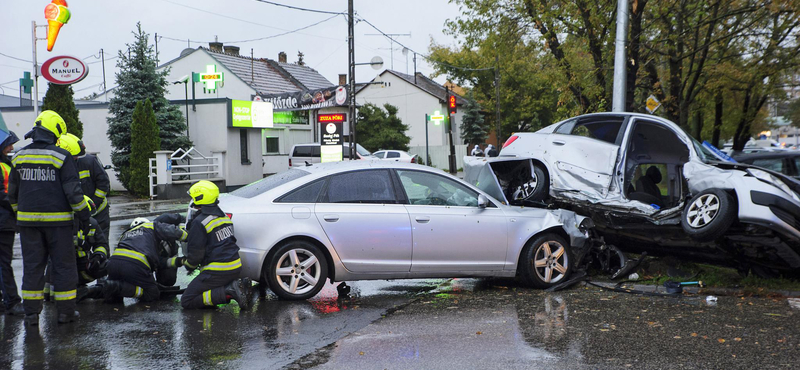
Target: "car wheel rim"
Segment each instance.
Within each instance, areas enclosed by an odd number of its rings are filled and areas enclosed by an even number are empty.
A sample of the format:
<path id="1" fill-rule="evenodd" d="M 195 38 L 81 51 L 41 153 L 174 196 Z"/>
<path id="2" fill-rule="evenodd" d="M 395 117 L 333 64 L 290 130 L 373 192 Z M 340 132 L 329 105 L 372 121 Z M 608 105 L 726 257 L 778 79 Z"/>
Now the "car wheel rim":
<path id="1" fill-rule="evenodd" d="M 562 280 L 568 270 L 568 258 L 565 247 L 556 241 L 546 241 L 539 245 L 534 255 L 534 269 L 539 279 L 545 283 L 556 283 Z"/>
<path id="2" fill-rule="evenodd" d="M 534 193 L 536 189 L 538 184 L 538 180 L 536 174 L 534 173 L 529 181 L 522 185 L 518 186 L 514 194 L 514 200 L 525 200 L 530 198 Z"/>
<path id="3" fill-rule="evenodd" d="M 292 294 L 304 294 L 314 289 L 320 279 L 321 271 L 319 260 L 312 252 L 304 249 L 293 249 L 284 253 L 278 260 L 275 266 L 275 273 L 278 283 L 283 290 Z"/>
<path id="4" fill-rule="evenodd" d="M 693 201 L 688 210 L 686 216 L 688 224 L 693 228 L 700 228 L 705 226 L 712 222 L 715 219 L 719 212 L 720 204 L 719 198 L 713 194 L 705 194 Z"/>

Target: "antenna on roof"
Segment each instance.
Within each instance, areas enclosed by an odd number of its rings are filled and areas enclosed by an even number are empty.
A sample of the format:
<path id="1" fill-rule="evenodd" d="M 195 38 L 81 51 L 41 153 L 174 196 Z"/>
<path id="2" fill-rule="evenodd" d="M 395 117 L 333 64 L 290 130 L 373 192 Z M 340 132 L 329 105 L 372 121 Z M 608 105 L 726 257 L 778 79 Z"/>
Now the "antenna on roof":
<path id="1" fill-rule="evenodd" d="M 215 42 L 218 42 L 218 37 L 219 36 L 215 35 Z"/>

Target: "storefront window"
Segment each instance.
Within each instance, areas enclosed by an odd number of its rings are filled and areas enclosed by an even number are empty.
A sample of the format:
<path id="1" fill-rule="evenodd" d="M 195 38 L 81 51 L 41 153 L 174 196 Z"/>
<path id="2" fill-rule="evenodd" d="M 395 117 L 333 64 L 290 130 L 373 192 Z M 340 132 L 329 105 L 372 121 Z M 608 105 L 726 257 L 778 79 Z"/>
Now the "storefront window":
<path id="1" fill-rule="evenodd" d="M 277 137 L 265 137 L 265 154 L 278 154 L 280 153 L 279 144 L 279 138 Z"/>

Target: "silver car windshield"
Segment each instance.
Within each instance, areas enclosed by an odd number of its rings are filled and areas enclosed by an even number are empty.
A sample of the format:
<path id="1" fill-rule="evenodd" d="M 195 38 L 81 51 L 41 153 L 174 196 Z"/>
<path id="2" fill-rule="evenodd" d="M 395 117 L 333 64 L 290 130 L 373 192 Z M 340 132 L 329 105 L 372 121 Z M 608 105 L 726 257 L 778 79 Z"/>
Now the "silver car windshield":
<path id="1" fill-rule="evenodd" d="M 711 161 L 718 161 L 717 157 L 709 150 L 692 137 L 691 139 L 693 144 L 696 152 L 701 159 L 704 163 L 708 163 Z"/>
<path id="2" fill-rule="evenodd" d="M 299 169 L 293 168 L 293 169 L 273 175 L 252 183 L 229 193 L 232 195 L 244 198 L 252 198 L 274 188 L 309 174 L 309 172 Z"/>

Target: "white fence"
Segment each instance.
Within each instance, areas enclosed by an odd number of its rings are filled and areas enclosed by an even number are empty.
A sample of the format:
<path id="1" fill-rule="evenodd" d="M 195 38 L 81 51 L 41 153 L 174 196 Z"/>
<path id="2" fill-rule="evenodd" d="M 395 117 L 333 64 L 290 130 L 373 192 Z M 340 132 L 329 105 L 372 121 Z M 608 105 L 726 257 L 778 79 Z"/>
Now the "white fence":
<path id="1" fill-rule="evenodd" d="M 431 159 L 431 165 L 434 167 L 447 170 L 449 167 L 449 162 L 448 157 L 450 153 L 450 146 L 430 146 L 428 149 Z M 463 157 L 467 155 L 467 145 L 455 145 L 456 168 L 463 168 Z M 411 146 L 408 152 L 413 155 L 418 155 L 422 159 L 422 163 L 426 163 L 426 146 Z"/>
<path id="2" fill-rule="evenodd" d="M 150 158 L 149 187 L 151 199 L 157 197 L 156 191 L 157 185 L 178 184 L 190 183 L 199 180 L 214 180 L 222 178 L 224 158 L 225 152 L 215 152 L 208 158 L 193 147 L 188 150 L 180 149 L 173 152 L 167 151 L 155 151 L 156 158 Z"/>

